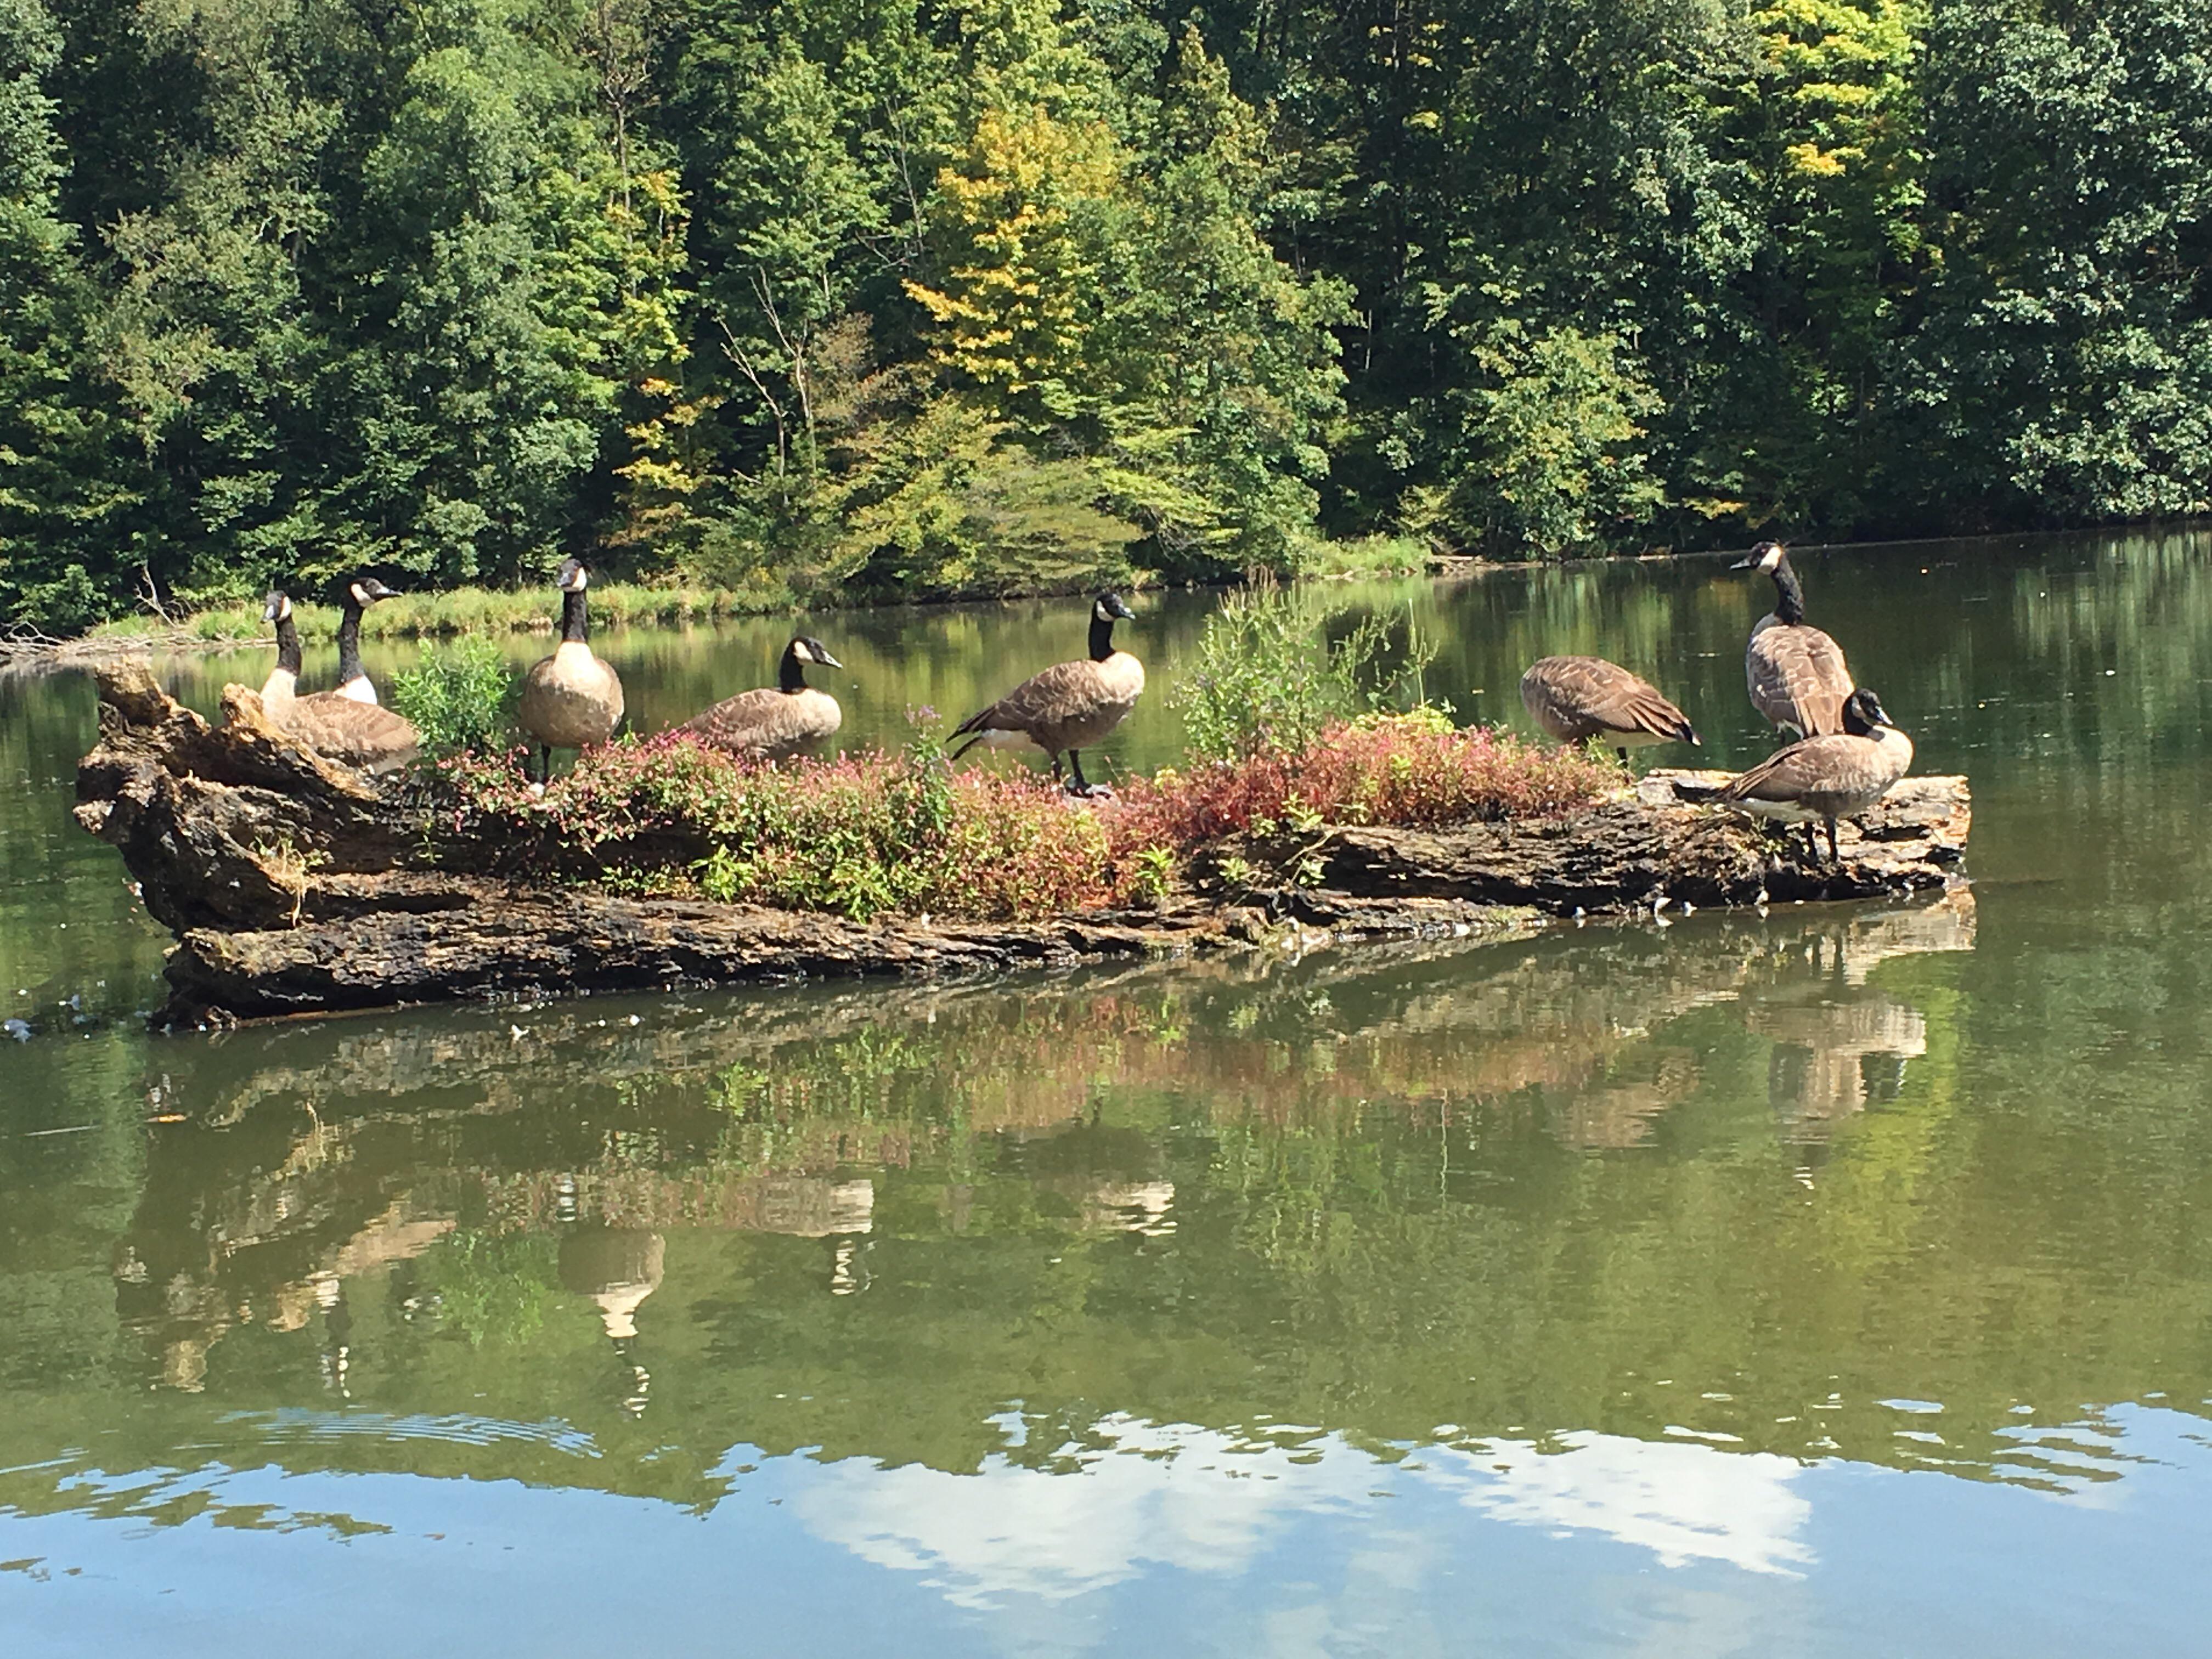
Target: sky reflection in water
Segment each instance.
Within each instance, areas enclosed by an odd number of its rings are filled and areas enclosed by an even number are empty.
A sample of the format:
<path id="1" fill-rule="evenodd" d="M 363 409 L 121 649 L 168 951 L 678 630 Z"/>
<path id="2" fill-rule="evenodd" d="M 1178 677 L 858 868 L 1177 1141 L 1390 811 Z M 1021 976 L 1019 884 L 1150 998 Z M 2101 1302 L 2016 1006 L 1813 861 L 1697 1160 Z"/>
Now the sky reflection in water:
<path id="1" fill-rule="evenodd" d="M 1324 1434 L 1273 1446 L 1195 1426 L 1110 1419 L 1076 1470 L 1048 1474 L 994 1456 L 972 1474 L 732 1450 L 730 1493 L 702 1516 L 656 1501 L 493 1481 L 204 1469 L 159 1482 L 162 1502 L 205 1501 L 206 1514 L 163 1528 L 67 1515 L 16 1523 L 10 1533 L 44 1559 L 15 1562 L 0 1592 L 21 1653 L 93 1651 L 142 1640 L 155 1620 L 166 1653 L 230 1652 L 242 1635 L 343 1655 L 403 1651 L 429 1639 L 477 1651 L 1132 1653 L 1148 1651 L 1314 1653 L 1614 1650 L 1655 1655 L 2200 1653 L 2209 1597 L 2200 1570 L 2212 1533 L 2196 1494 L 2209 1467 L 2199 1419 L 2166 1409 L 2128 1408 L 2117 1448 L 2142 1461 L 2123 1487 L 2092 1482 L 2025 1501 L 2000 1487 L 1942 1480 L 1907 1497 L 1899 1472 L 1601 1435 L 1370 1451 Z M 2063 1559 L 2080 1574 L 2156 1589 L 2102 1607 L 2027 1565 Z M 148 1483 L 86 1473 L 76 1478 L 110 1500 Z"/>

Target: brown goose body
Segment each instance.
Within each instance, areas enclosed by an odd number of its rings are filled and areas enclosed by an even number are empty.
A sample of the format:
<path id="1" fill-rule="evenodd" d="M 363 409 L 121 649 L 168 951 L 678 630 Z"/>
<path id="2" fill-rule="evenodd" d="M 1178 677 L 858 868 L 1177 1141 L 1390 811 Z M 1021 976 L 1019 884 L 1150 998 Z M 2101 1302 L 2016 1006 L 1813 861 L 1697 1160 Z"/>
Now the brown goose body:
<path id="1" fill-rule="evenodd" d="M 1806 824 L 1808 845 L 1812 845 L 1811 823 L 1826 823 L 1831 859 L 1838 857 L 1837 820 L 1864 811 L 1908 773 L 1915 753 L 1911 738 L 1891 722 L 1875 692 L 1861 688 L 1853 691 L 1843 704 L 1844 732 L 1808 737 L 1790 745 L 1723 787 L 1717 799 L 1741 811 L 1774 821 Z"/>
<path id="2" fill-rule="evenodd" d="M 1629 748 L 1678 741 L 1699 745 L 1701 739 L 1681 710 L 1644 679 L 1607 660 L 1595 657 L 1565 655 L 1543 658 L 1529 666 L 1520 680 L 1520 694 L 1529 715 L 1547 735 L 1564 744 L 1578 744 L 1595 737 L 1624 753 Z"/>
<path id="3" fill-rule="evenodd" d="M 261 690 L 264 712 L 278 728 L 324 757 L 376 774 L 394 769 L 415 757 L 420 748 L 420 736 L 409 720 L 375 703 L 361 702 L 340 690 L 299 696 L 296 689 L 301 652 L 290 600 L 282 592 L 270 593 L 264 617 L 275 623 L 278 644 L 278 662 Z"/>
<path id="4" fill-rule="evenodd" d="M 824 742 L 842 726 L 842 709 L 834 696 L 805 684 L 804 667 L 811 663 L 836 668 L 843 666 L 818 641 L 801 636 L 788 643 L 779 667 L 779 685 L 745 691 L 717 703 L 675 728 L 711 744 L 741 755 L 775 759 L 787 758 Z"/>
<path id="5" fill-rule="evenodd" d="M 1081 772 L 1080 750 L 1102 740 L 1121 724 L 1140 698 L 1146 680 L 1142 665 L 1133 654 L 1115 648 L 1110 637 L 1114 622 L 1133 615 L 1116 593 L 1101 594 L 1093 605 L 1090 659 L 1057 664 L 1027 679 L 1001 699 L 962 722 L 951 735 L 970 738 L 952 755 L 956 761 L 978 743 L 1033 744 L 1049 756 L 1055 781 L 1062 776 L 1061 754 L 1070 756 L 1075 791 L 1088 792 L 1091 787 Z"/>
<path id="6" fill-rule="evenodd" d="M 1777 609 L 1754 624 L 1746 651 L 1747 688 L 1754 708 L 1774 726 L 1805 737 L 1843 733 L 1842 706 L 1853 690 L 1853 681 L 1842 649 L 1829 635 L 1805 622 L 1802 587 L 1781 544 L 1768 541 L 1734 568 L 1756 569 L 1772 577 L 1777 588 Z"/>
<path id="7" fill-rule="evenodd" d="M 552 654 L 537 662 L 526 674 L 517 704 L 517 722 L 538 743 L 549 776 L 551 749 L 589 747 L 609 742 L 620 725 L 625 708 L 623 687 L 616 671 L 590 650 L 585 596 L 589 577 L 580 561 L 564 561 L 557 583 L 563 595 L 561 642 Z"/>

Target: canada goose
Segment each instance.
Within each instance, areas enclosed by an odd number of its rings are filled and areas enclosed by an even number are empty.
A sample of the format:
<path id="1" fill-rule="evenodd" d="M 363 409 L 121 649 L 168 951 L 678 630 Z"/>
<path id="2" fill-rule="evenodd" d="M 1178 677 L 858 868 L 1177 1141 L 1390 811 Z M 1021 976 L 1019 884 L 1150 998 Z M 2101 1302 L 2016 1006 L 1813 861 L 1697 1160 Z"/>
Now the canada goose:
<path id="1" fill-rule="evenodd" d="M 1678 741 L 1701 746 L 1701 739 L 1683 713 L 1647 681 L 1605 659 L 1561 654 L 1541 659 L 1527 669 L 1519 684 L 1523 705 L 1540 728 L 1557 741 L 1572 745 L 1596 737 L 1615 749 L 1625 762 L 1629 748 Z"/>
<path id="2" fill-rule="evenodd" d="M 1837 820 L 1867 810 L 1908 772 L 1915 752 L 1911 739 L 1890 721 L 1875 691 L 1860 687 L 1845 698 L 1841 713 L 1844 732 L 1809 737 L 1790 744 L 1721 788 L 1717 799 L 1735 809 L 1765 818 L 1805 824 L 1808 850 L 1817 862 L 1819 848 L 1811 826 L 1816 820 L 1826 823 L 1831 861 L 1838 861 Z"/>
<path id="3" fill-rule="evenodd" d="M 339 657 L 336 695 L 372 706 L 379 702 L 378 693 L 362 667 L 360 653 L 360 636 L 363 613 L 368 605 L 385 599 L 400 596 L 374 576 L 358 579 L 347 585 L 337 637 Z"/>
<path id="4" fill-rule="evenodd" d="M 561 565 L 556 584 L 563 595 L 560 643 L 553 654 L 537 662 L 526 674 L 518 704 L 517 719 L 523 730 L 539 742 L 542 778 L 550 781 L 552 749 L 584 748 L 608 742 L 620 724 L 624 710 L 623 687 L 615 670 L 589 649 L 586 616 L 587 570 L 581 562 L 571 556 Z"/>
<path id="5" fill-rule="evenodd" d="M 415 727 L 404 718 L 374 703 L 357 701 L 337 690 L 301 697 L 295 689 L 302 655 L 291 600 L 283 591 L 273 591 L 267 596 L 263 619 L 275 625 L 278 661 L 261 690 L 264 709 L 273 724 L 319 755 L 375 773 L 391 770 L 414 758 L 421 741 Z"/>
<path id="6" fill-rule="evenodd" d="M 1771 576 L 1778 592 L 1775 610 L 1755 623 L 1746 650 L 1747 685 L 1753 705 L 1773 725 L 1801 738 L 1843 732 L 1841 708 L 1854 685 L 1841 648 L 1829 635 L 1806 623 L 1802 587 L 1781 543 L 1764 541 L 1730 569 L 1754 569 Z"/>
<path id="7" fill-rule="evenodd" d="M 803 670 L 810 663 L 838 669 L 844 666 L 818 640 L 801 635 L 791 639 L 781 659 L 778 687 L 750 690 L 721 701 L 676 727 L 711 744 L 744 755 L 777 759 L 787 757 L 835 734 L 842 724 L 842 708 L 833 696 L 806 685 Z"/>
<path id="8" fill-rule="evenodd" d="M 1112 645 L 1113 623 L 1134 617 L 1118 593 L 1109 592 L 1097 596 L 1091 612 L 1089 659 L 1057 663 L 1025 681 L 994 704 L 966 719 L 954 732 L 953 738 L 974 734 L 952 754 L 956 761 L 978 743 L 1008 744 L 1031 742 L 1048 754 L 1055 781 L 1062 777 L 1061 752 L 1067 753 L 1073 768 L 1072 793 L 1088 794 L 1093 791 L 1081 771 L 1079 750 L 1102 740 L 1127 717 L 1145 689 L 1145 672 L 1137 658 Z"/>

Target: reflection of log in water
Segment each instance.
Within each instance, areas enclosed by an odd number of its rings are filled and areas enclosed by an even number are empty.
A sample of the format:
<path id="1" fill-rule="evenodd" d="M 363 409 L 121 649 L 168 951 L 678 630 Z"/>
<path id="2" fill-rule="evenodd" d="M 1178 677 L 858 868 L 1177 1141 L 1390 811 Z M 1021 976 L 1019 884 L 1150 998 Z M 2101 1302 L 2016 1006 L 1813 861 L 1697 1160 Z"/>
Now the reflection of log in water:
<path id="1" fill-rule="evenodd" d="M 1024 990 L 917 987 L 834 994 L 800 992 L 639 1016 L 570 1006 L 247 1033 L 166 1055 L 165 1097 L 194 1118 L 158 1131 L 140 1212 L 117 1269 L 118 1307 L 159 1350 L 170 1382 L 197 1386 L 210 1345 L 242 1322 L 297 1329 L 337 1280 L 416 1255 L 460 1223 L 503 1234 L 703 1228 L 851 1240 L 872 1231 L 878 1182 L 844 1172 L 942 1158 L 959 1134 L 997 1137 L 1000 1171 L 1029 1183 L 1046 1212 L 1082 1232 L 1172 1232 L 1179 1196 L 1150 1135 L 1095 1121 L 1101 1089 L 1172 1092 L 1221 1121 L 1267 1127 L 1391 1110 L 1418 1124 L 1532 1095 L 1553 1136 L 1577 1147 L 1631 1147 L 1701 1080 L 1698 1051 L 1664 1033 L 1668 1021 L 1701 1006 L 1741 1001 L 1748 1028 L 1812 1059 L 1786 1082 L 1787 1111 L 1803 1121 L 1842 1115 L 1866 1099 L 1866 1056 L 1910 1057 L 1926 1047 L 1920 1015 L 1863 981 L 1876 963 L 1899 953 L 1972 946 L 1972 897 L 1962 889 L 1917 908 L 1700 918 L 1669 930 L 1610 927 L 1507 945 L 1432 945 L 1291 963 L 1215 962 L 1087 974 Z M 938 1206 L 948 1232 L 967 1231 L 967 1188 L 951 1185 Z M 832 1262 L 824 1284 L 854 1289 L 861 1269 L 849 1253 Z"/>

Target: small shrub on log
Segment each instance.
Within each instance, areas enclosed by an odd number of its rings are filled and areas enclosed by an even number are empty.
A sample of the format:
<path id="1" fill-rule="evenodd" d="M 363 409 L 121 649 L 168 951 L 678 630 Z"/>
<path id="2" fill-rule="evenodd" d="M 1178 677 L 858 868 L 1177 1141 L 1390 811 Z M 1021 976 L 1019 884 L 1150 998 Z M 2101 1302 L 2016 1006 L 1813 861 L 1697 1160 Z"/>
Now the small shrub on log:
<path id="1" fill-rule="evenodd" d="M 432 757 L 505 747 L 514 736 L 514 713 L 519 693 L 512 671 L 496 644 L 480 637 L 462 637 L 449 646 L 426 650 L 416 667 L 396 673 L 391 684 L 392 707 L 416 727 L 425 754 Z"/>

